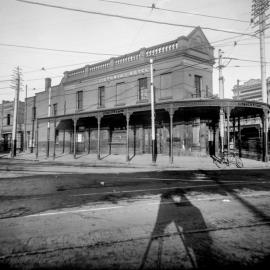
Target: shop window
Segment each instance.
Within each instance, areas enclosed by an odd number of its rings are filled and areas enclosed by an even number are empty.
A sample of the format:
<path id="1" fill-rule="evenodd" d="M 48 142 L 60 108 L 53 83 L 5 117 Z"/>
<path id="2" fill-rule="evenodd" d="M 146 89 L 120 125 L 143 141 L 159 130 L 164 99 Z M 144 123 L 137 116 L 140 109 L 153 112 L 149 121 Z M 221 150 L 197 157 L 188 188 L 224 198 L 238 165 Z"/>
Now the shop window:
<path id="1" fill-rule="evenodd" d="M 161 74 L 160 77 L 160 98 L 171 98 L 172 96 L 172 78 L 171 73 L 167 73 L 165 74 Z"/>
<path id="2" fill-rule="evenodd" d="M 104 107 L 105 105 L 105 87 L 103 86 L 99 87 L 98 88 L 98 107 Z"/>
<path id="3" fill-rule="evenodd" d="M 139 102 L 140 101 L 149 99 L 148 98 L 148 93 L 147 82 L 147 78 L 145 77 L 146 78 L 141 78 L 137 81 L 139 81 L 138 98 Z"/>
<path id="4" fill-rule="evenodd" d="M 82 110 L 83 108 L 83 91 L 77 91 L 76 96 L 76 106 L 77 110 Z"/>

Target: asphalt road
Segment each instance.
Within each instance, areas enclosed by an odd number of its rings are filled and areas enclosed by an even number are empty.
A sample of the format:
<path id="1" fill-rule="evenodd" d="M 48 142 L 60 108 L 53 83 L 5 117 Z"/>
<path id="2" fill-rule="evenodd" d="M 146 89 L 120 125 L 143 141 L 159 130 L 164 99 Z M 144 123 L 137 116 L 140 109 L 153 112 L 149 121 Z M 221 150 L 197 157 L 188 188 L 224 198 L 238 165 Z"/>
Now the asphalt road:
<path id="1" fill-rule="evenodd" d="M 0 266 L 9 268 L 40 269 L 187 269 L 234 269 L 266 269 L 270 262 L 270 170 L 265 169 L 257 170 L 191 171 L 163 171 L 111 173 L 109 168 L 99 168 L 96 173 L 83 173 L 78 166 L 78 173 L 65 172 L 65 166 L 58 168 L 47 167 L 50 173 L 44 173 L 46 165 L 16 163 L 10 164 L 7 171 L 2 165 L 0 173 Z M 16 176 L 12 173 L 17 170 Z"/>

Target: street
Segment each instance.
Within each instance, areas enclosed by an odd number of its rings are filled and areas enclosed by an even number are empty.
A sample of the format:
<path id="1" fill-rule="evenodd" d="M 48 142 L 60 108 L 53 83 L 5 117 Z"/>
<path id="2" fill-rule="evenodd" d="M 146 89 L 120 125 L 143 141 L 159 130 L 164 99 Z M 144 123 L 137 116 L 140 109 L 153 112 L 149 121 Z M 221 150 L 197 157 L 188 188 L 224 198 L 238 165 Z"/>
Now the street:
<path id="1" fill-rule="evenodd" d="M 270 256 L 270 190 L 269 169 L 211 170 L 188 171 L 170 170 L 158 170 L 137 172 L 126 169 L 125 173 L 113 172 L 105 168 L 97 168 L 91 172 L 82 172 L 77 167 L 78 173 L 67 171 L 64 166 L 51 166 L 50 173 L 42 172 L 40 164 L 23 163 L 17 162 L 8 164 L 9 170 L 2 169 L 0 173 L 0 259 L 1 267 L 12 269 L 67 269 L 208 269 L 212 268 L 227 269 L 266 269 Z M 12 168 L 16 169 L 18 174 L 12 175 Z M 5 168 L 5 162 L 1 161 L 1 168 Z"/>

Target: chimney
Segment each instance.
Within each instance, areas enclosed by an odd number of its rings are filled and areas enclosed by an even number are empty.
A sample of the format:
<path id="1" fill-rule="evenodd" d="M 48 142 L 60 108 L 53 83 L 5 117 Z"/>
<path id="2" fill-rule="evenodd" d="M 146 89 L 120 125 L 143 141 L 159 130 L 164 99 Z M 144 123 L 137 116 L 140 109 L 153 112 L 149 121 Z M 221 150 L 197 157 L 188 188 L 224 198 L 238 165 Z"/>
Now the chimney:
<path id="1" fill-rule="evenodd" d="M 49 91 L 48 90 L 51 86 L 51 78 L 45 78 L 45 91 Z"/>

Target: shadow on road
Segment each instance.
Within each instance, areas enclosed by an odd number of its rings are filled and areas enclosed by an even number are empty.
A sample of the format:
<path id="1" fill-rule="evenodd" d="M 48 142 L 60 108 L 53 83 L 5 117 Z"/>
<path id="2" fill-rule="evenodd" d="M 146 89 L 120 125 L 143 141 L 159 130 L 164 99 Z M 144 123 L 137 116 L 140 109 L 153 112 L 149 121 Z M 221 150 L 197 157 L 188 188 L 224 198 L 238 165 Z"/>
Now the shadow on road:
<path id="1" fill-rule="evenodd" d="M 205 231 L 207 228 L 203 217 L 199 209 L 192 204 L 187 198 L 182 190 L 175 190 L 170 192 L 166 192 L 162 194 L 158 212 L 156 222 L 142 260 L 140 267 L 140 269 L 143 269 L 147 262 L 147 260 L 153 241 L 158 241 L 158 245 L 157 264 L 156 269 L 161 269 L 162 264 L 161 260 L 162 256 L 163 242 L 170 234 L 166 234 L 166 229 L 170 224 L 174 224 L 177 233 L 175 237 L 179 236 L 182 243 L 179 247 L 179 251 L 183 249 L 192 268 L 208 268 L 211 264 L 213 267 L 213 262 L 211 262 L 211 251 L 212 240 L 207 231 Z"/>

